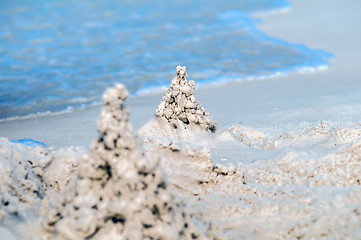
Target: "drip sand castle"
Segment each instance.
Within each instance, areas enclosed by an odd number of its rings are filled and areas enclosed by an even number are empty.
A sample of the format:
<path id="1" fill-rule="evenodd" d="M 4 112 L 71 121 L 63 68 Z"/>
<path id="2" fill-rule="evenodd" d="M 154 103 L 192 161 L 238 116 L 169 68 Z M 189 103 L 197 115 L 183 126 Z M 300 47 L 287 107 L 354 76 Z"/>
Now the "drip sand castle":
<path id="1" fill-rule="evenodd" d="M 188 76 L 186 72 L 186 67 L 177 66 L 176 70 L 177 72 L 171 83 L 170 87 L 165 90 L 164 96 L 156 112 L 156 116 L 161 118 L 165 118 L 175 129 L 183 125 L 193 125 L 191 124 L 199 125 L 199 127 L 208 131 L 215 132 L 216 130 L 216 123 L 212 121 L 209 115 L 201 105 L 196 99 L 194 95 L 195 87 L 195 83 L 193 80 L 187 81 Z"/>
<path id="2" fill-rule="evenodd" d="M 159 158 L 154 156 L 146 157 L 142 151 L 141 144 L 135 136 L 128 118 L 129 113 L 122 104 L 129 94 L 122 85 L 116 85 L 115 87 L 107 90 L 103 96 L 105 105 L 98 123 L 99 138 L 94 141 L 89 154 L 80 161 L 76 182 L 65 194 L 62 201 L 58 203 L 56 208 L 51 208 L 44 224 L 45 228 L 66 239 L 198 239 L 201 235 L 194 231 L 190 217 L 184 210 L 182 206 L 169 191 L 167 182 L 159 166 Z"/>
<path id="3" fill-rule="evenodd" d="M 217 127 L 216 123 L 195 98 L 195 83 L 193 80 L 187 81 L 188 76 L 186 72 L 186 67 L 177 66 L 176 71 L 176 76 L 172 79 L 170 87 L 164 91 L 164 95 L 155 113 L 155 117 L 148 121 L 138 132 L 144 138 L 147 145 L 160 145 L 175 151 L 187 152 L 193 155 L 204 154 L 209 151 L 208 146 L 204 149 L 203 140 L 207 138 L 214 138 Z"/>

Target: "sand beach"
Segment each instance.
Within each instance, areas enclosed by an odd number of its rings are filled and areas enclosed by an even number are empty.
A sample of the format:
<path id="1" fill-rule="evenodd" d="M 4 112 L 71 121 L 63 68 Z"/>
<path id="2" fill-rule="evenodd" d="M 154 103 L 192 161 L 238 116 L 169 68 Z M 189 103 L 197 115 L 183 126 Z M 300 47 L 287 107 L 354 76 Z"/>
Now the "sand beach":
<path id="1" fill-rule="evenodd" d="M 134 146 L 134 168 L 140 177 L 129 177 L 140 181 L 147 176 L 140 170 L 153 173 L 168 184 L 164 187 L 154 182 L 154 189 L 163 191 L 162 199 L 174 209 L 169 217 L 163 210 L 150 209 L 158 215 L 175 221 L 163 232 L 158 229 L 165 227 L 158 221 L 142 225 L 142 237 L 129 230 L 131 227 L 124 227 L 120 230 L 114 226 L 128 220 L 101 213 L 94 219 L 108 219 L 93 229 L 77 230 L 67 232 L 63 226 L 71 226 L 73 216 L 70 208 L 78 208 L 68 199 L 77 199 L 77 195 L 85 194 L 82 187 L 90 185 L 89 181 L 95 181 L 93 187 L 103 181 L 116 186 L 114 178 L 101 180 L 79 170 L 94 159 L 113 159 L 99 150 L 112 131 L 101 125 L 107 114 L 120 114 L 120 119 L 128 124 L 128 118 L 116 110 L 109 110 L 106 100 L 105 105 L 90 107 L 73 112 L 0 122 L 1 199 L 9 198 L 0 209 L 1 225 L 0 234 L 8 239 L 117 239 L 120 236 L 133 236 L 136 239 L 151 235 L 178 239 L 180 235 L 186 239 L 358 239 L 361 233 L 361 34 L 356 25 L 361 21 L 361 4 L 356 0 L 347 2 L 319 0 L 290 1 L 292 8 L 289 11 L 254 15 L 259 21 L 258 27 L 263 33 L 291 43 L 303 44 L 312 49 L 322 49 L 333 54 L 329 67 L 270 77 L 197 88 L 197 79 L 187 70 L 188 78 L 195 81 L 194 103 L 198 103 L 191 108 L 202 112 L 202 118 L 190 123 L 179 119 L 176 129 L 163 111 L 157 118 L 155 114 L 163 98 L 163 93 L 126 98 L 125 93 L 117 93 L 130 113 L 129 124 L 126 126 L 125 135 L 139 136 L 124 144 Z M 29 138 L 45 143 L 47 148 L 28 148 L 8 141 Z M 61 217 L 50 218 L 51 209 L 59 207 L 63 202 Z M 217 131 L 211 131 L 207 121 L 216 121 Z M 127 198 L 129 208 L 144 210 Z M 143 215 L 134 215 L 134 227 Z M 188 101 L 193 93 L 184 93 Z M 131 220 L 131 212 L 122 214 Z M 175 229 L 179 235 L 167 235 Z M 95 207 L 101 209 L 101 199 Z M 90 211 L 84 202 L 86 215 Z M 98 193 L 107 196 L 108 190 Z M 151 159 L 148 166 L 143 159 Z M 122 169 L 115 163 L 113 169 Z M 153 233 L 148 229 L 157 226 Z M 114 198 L 109 197 L 110 206 Z M 174 65 L 174 77 L 177 73 Z"/>

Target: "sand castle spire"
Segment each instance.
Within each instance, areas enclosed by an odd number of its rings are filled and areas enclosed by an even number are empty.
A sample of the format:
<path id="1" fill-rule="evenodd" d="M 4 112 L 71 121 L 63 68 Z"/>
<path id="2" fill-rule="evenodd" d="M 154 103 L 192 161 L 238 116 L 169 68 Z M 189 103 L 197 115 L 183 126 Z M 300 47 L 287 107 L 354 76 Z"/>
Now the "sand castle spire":
<path id="1" fill-rule="evenodd" d="M 129 114 L 122 104 L 129 94 L 123 86 L 118 84 L 104 93 L 103 98 L 105 105 L 98 122 L 98 129 L 100 136 L 94 142 L 88 155 L 81 160 L 78 170 L 78 178 L 67 192 L 58 207 L 52 209 L 45 224 L 46 228 L 56 232 L 60 236 L 67 239 L 196 239 L 200 236 L 193 231 L 189 216 L 183 211 L 181 206 L 169 191 L 167 182 L 159 167 L 159 160 L 155 157 L 145 157 L 140 144 L 135 137 L 128 119 Z"/>
<path id="2" fill-rule="evenodd" d="M 156 112 L 156 116 L 165 118 L 176 128 L 180 122 L 187 125 L 193 123 L 198 125 L 202 128 L 212 132 L 216 131 L 216 123 L 212 121 L 210 117 L 208 112 L 206 112 L 199 102 L 196 99 L 194 95 L 195 87 L 195 83 L 193 80 L 187 81 L 188 76 L 186 72 L 186 67 L 177 66 L 176 70 L 177 72 L 176 76 L 173 79 L 169 88 L 166 89 L 164 96 Z"/>

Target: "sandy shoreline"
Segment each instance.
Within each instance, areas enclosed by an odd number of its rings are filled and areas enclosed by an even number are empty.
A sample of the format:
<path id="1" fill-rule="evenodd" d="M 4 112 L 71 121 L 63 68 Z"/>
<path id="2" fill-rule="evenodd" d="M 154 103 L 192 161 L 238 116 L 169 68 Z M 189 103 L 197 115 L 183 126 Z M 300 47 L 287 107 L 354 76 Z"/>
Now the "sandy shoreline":
<path id="1" fill-rule="evenodd" d="M 298 73 L 266 79 L 235 83 L 201 89 L 197 89 L 197 97 L 213 116 L 221 127 L 226 127 L 240 123 L 255 127 L 279 124 L 297 124 L 301 122 L 328 121 L 357 121 L 361 107 L 357 102 L 360 102 L 361 84 L 358 83 L 360 71 L 356 66 L 361 55 L 357 53 L 361 37 L 358 31 L 353 31 L 351 24 L 359 19 L 357 11 L 357 3 L 346 6 L 336 1 L 318 1 L 314 7 L 311 1 L 300 4 L 292 1 L 293 9 L 289 12 L 264 16 L 259 28 L 267 34 L 295 43 L 301 43 L 313 48 L 323 49 L 332 53 L 335 57 L 331 62 L 331 66 L 329 70 L 312 73 Z M 41 117 L 33 119 L 4 122 L 0 123 L 0 135 L 11 140 L 28 137 L 45 142 L 48 146 L 63 147 L 74 145 L 88 147 L 91 139 L 96 135 L 94 123 L 98 116 L 101 107 L 93 107 L 88 109 L 62 115 Z M 135 128 L 139 129 L 145 122 L 151 118 L 161 99 L 161 95 L 156 95 L 131 99 L 126 103 L 131 111 L 131 120 Z M 335 19 L 334 14 L 345 17 Z M 313 16 L 308 19 L 303 16 Z M 189 73 L 191 80 L 193 73 Z M 335 112 L 342 112 L 342 114 L 335 114 Z"/>
<path id="2" fill-rule="evenodd" d="M 266 79 L 229 84 L 195 90 L 197 99 L 218 123 L 218 133 L 212 136 L 202 135 L 191 140 L 182 142 L 175 138 L 164 139 L 155 137 L 150 127 L 143 127 L 154 115 L 163 95 L 139 97 L 127 100 L 126 105 L 131 112 L 130 119 L 134 129 L 141 129 L 141 137 L 145 139 L 146 154 L 160 154 L 164 159 L 161 164 L 176 195 L 187 203 L 188 211 L 200 222 L 214 224 L 213 234 L 220 232 L 224 239 L 255 238 L 271 239 L 282 238 L 334 238 L 356 237 L 361 230 L 360 222 L 361 204 L 359 170 L 361 135 L 361 85 L 359 81 L 361 69 L 356 66 L 360 62 L 359 45 L 361 34 L 353 28 L 354 24 L 361 21 L 360 6 L 356 0 L 347 6 L 338 1 L 308 1 L 291 1 L 292 10 L 286 13 L 263 16 L 259 28 L 267 34 L 294 43 L 301 43 L 313 48 L 329 51 L 335 56 L 328 70 L 311 73 L 298 73 Z M 76 145 L 88 149 L 91 142 L 97 135 L 95 123 L 99 116 L 102 107 L 94 107 L 68 114 L 5 122 L 0 123 L 0 135 L 11 140 L 28 137 L 45 143 L 58 149 Z M 178 147 L 177 151 L 163 144 L 168 141 Z M 188 71 L 189 79 L 193 79 L 192 73 Z"/>

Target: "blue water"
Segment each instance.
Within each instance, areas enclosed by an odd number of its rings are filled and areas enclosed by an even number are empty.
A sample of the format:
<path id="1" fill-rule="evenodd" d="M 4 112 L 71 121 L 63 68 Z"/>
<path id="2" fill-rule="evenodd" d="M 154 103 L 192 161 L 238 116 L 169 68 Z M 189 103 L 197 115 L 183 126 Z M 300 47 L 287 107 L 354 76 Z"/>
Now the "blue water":
<path id="1" fill-rule="evenodd" d="M 27 147 L 33 147 L 31 148 L 40 147 L 44 147 L 45 149 L 46 145 L 44 143 L 28 138 L 24 138 L 26 139 L 22 139 L 10 141 L 11 142 L 18 144 L 21 144 Z"/>
<path id="2" fill-rule="evenodd" d="M 331 54 L 320 50 L 312 50 L 302 45 L 291 44 L 268 36 L 257 30 L 255 19 L 250 18 L 251 13 L 291 7 L 285 0 L 230 0 L 224 1 L 206 0 L 196 1 L 188 0 L 176 1 L 156 0 L 152 1 L 114 0 L 95 0 L 91 1 L 63 0 L 44 1 L 40 0 L 0 0 L 0 119 L 22 116 L 47 111 L 55 112 L 90 104 L 100 99 L 102 92 L 114 82 L 122 82 L 134 94 L 151 89 L 168 85 L 174 74 L 176 65 L 186 65 L 189 76 L 199 84 L 207 84 L 265 76 L 296 71 L 306 67 L 316 67 L 327 64 Z"/>

